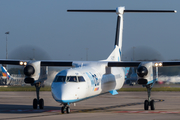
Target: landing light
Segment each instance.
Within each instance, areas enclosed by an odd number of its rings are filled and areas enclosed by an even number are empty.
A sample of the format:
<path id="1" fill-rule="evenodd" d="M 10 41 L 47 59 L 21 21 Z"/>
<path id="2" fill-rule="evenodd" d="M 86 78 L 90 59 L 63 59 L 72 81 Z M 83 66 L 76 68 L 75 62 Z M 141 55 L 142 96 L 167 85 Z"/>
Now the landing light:
<path id="1" fill-rule="evenodd" d="M 162 65 L 162 63 L 159 63 L 160 68 Z"/>
<path id="2" fill-rule="evenodd" d="M 23 62 L 21 60 L 19 64 L 22 65 L 23 65 Z"/>
<path id="3" fill-rule="evenodd" d="M 155 63 L 156 68 L 158 65 L 158 63 Z"/>
<path id="4" fill-rule="evenodd" d="M 26 66 L 27 64 L 27 62 L 20 61 L 19 64 L 22 65 Z"/>
<path id="5" fill-rule="evenodd" d="M 160 63 L 155 63 L 155 65 L 154 63 L 155 67 L 161 67 L 162 65 L 161 61 Z"/>
<path id="6" fill-rule="evenodd" d="M 24 66 L 28 65 L 27 64 L 27 62 L 24 62 Z"/>

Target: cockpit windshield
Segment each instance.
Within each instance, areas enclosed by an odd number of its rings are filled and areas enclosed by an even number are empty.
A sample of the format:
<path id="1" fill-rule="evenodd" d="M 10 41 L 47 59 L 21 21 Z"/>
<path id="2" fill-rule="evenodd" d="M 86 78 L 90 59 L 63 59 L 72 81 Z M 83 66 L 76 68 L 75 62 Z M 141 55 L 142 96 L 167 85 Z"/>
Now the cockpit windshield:
<path id="1" fill-rule="evenodd" d="M 82 76 L 78 76 L 79 83 L 80 82 L 85 82 L 84 78 Z"/>
<path id="2" fill-rule="evenodd" d="M 55 77 L 54 82 L 65 82 L 66 78 L 66 76 L 56 76 L 56 79 Z"/>
<path id="3" fill-rule="evenodd" d="M 77 82 L 77 77 L 75 76 L 67 76 L 67 82 Z"/>
<path id="4" fill-rule="evenodd" d="M 85 79 L 81 76 L 56 76 L 56 79 L 55 77 L 54 82 L 85 82 Z"/>

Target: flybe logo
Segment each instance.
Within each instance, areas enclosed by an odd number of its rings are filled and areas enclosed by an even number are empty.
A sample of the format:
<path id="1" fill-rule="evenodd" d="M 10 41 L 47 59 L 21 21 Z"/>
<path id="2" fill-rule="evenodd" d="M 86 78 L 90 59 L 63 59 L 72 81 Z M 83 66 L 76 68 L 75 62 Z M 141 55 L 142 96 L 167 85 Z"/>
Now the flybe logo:
<path id="1" fill-rule="evenodd" d="M 87 75 L 91 82 L 91 86 L 93 87 L 93 91 L 98 91 L 99 89 L 99 83 L 100 83 L 98 78 L 96 74 L 92 74 L 91 72 L 86 72 Z"/>

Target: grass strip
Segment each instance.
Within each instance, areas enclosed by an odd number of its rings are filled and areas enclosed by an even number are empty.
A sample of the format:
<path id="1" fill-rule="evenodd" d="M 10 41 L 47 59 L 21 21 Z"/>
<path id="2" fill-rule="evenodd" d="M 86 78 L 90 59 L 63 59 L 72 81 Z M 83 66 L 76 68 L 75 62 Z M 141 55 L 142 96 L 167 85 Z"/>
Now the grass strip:
<path id="1" fill-rule="evenodd" d="M 152 91 L 180 91 L 180 88 L 176 88 L 166 87 L 162 87 L 158 88 L 152 88 L 151 92 Z M 123 88 L 117 91 L 124 91 L 129 92 L 127 91 L 131 92 L 135 91 L 133 92 L 138 92 L 139 90 L 139 92 L 143 91 L 147 91 L 147 89 L 145 88 Z"/>
<path id="2" fill-rule="evenodd" d="M 7 87 L 0 87 L 0 91 L 36 91 L 35 87 L 33 86 L 22 86 L 24 87 L 20 86 L 9 86 Z M 152 88 L 152 91 L 170 91 L 174 92 L 172 91 L 178 91 L 176 92 L 180 91 L 180 88 L 170 87 L 160 87 L 158 88 Z M 140 91 L 139 92 L 143 91 L 147 91 L 147 89 L 142 87 L 143 88 L 122 88 L 119 90 L 117 91 L 122 92 L 136 92 Z M 41 87 L 40 91 L 51 91 L 51 87 L 49 86 L 44 86 L 46 87 Z"/>
<path id="3" fill-rule="evenodd" d="M 24 86 L 26 87 L 22 86 L 24 87 L 20 86 L 9 86 L 7 87 L 0 87 L 0 91 L 36 91 L 36 88 L 33 86 Z M 49 86 L 45 86 L 47 87 L 41 87 L 40 91 L 51 91 L 51 87 Z"/>

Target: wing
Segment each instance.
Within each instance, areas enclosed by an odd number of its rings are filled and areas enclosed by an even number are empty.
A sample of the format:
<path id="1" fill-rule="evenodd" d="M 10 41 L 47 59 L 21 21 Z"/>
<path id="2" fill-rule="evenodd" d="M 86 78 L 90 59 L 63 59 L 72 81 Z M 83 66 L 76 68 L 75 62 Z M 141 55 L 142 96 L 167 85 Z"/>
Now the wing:
<path id="1" fill-rule="evenodd" d="M 145 61 L 129 61 L 125 62 L 108 62 L 108 67 L 137 67 L 142 63 L 147 63 L 151 62 L 154 68 L 155 67 L 159 67 L 174 66 L 180 66 L 180 61 L 147 61 L 149 62 Z"/>
<path id="2" fill-rule="evenodd" d="M 73 62 L 69 61 L 48 61 L 42 60 L 44 61 L 40 61 L 40 65 L 43 66 L 63 66 L 61 67 L 65 66 L 69 67 L 73 66 Z M 29 63 L 35 62 L 37 61 L 25 60 L 15 60 L 7 59 L 9 60 L 4 59 L 0 59 L 0 64 L 16 65 L 27 65 Z"/>
<path id="3" fill-rule="evenodd" d="M 39 65 L 44 66 L 53 66 L 72 67 L 78 65 L 96 63 L 96 64 L 101 63 L 107 64 L 108 67 L 138 67 L 142 62 L 146 62 L 147 61 L 122 61 L 118 62 L 106 61 L 68 61 L 52 60 L 44 60 L 40 61 L 41 64 Z M 36 61 L 24 60 L 17 60 L 7 59 L 9 60 L 5 59 L 0 59 L 0 64 L 17 65 L 25 65 L 29 62 L 34 62 Z M 180 66 L 180 61 L 148 61 L 148 62 L 152 62 L 154 66 L 158 66 L 157 65 L 160 67 L 161 65 L 162 67 L 165 66 Z"/>

